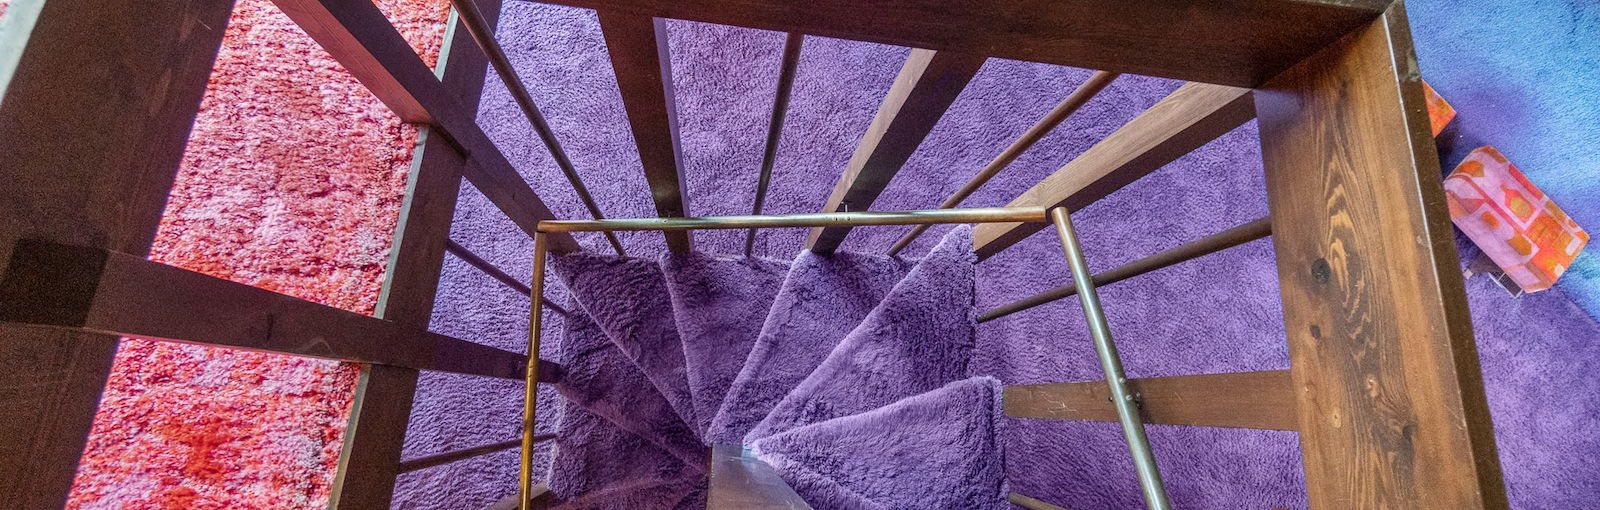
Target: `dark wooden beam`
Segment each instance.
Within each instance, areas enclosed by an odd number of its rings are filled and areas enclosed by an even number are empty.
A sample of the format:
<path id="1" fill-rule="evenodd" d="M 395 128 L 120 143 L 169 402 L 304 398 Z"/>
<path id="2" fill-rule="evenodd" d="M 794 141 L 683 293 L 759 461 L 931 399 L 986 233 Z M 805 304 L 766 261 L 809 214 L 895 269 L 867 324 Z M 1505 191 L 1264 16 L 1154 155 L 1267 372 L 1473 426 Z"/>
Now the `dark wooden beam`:
<path id="1" fill-rule="evenodd" d="M 748 452 L 742 445 L 728 444 L 714 444 L 712 448 L 708 494 L 707 510 L 808 510 L 812 508 L 766 463 Z"/>
<path id="2" fill-rule="evenodd" d="M 1146 423 L 1281 430 L 1296 430 L 1295 397 L 1289 371 L 1266 371 L 1133 379 L 1128 380 L 1129 387 L 1138 397 L 1141 416 Z M 1105 381 L 1084 382 L 1007 386 L 1003 390 L 1005 412 L 1008 417 L 1118 422 L 1118 418 Z"/>
<path id="3" fill-rule="evenodd" d="M 1313 509 L 1504 509 L 1508 506 L 1449 217 L 1439 179 L 1439 167 L 1403 5 L 1397 1 L 1381 18 L 1263 85 L 1256 98 L 1284 316 L 1298 404 L 1299 428 L 1310 504 Z"/>
<path id="4" fill-rule="evenodd" d="M 16 246 L 0 286 L 0 322 L 126 336 L 185 342 L 408 368 L 522 380 L 527 356 L 300 299 L 128 255 L 100 249 L 23 240 Z"/>
<path id="5" fill-rule="evenodd" d="M 908 57 L 824 207 L 822 212 L 867 211 L 984 63 L 985 57 L 967 54 L 914 49 Z M 805 247 L 817 253 L 829 253 L 837 249 L 851 230 L 848 226 L 812 228 Z"/>
<path id="6" fill-rule="evenodd" d="M 1025 192 L 1010 203 L 1007 207 L 1066 207 L 1070 211 L 1079 210 L 1245 123 L 1255 116 L 1250 90 L 1225 86 L 1191 83 L 1186 84 Z M 973 229 L 974 248 L 981 260 L 989 257 L 1044 228 L 1046 224 L 996 223 L 980 225 Z"/>
<path id="7" fill-rule="evenodd" d="M 457 93 L 441 82 L 373 3 L 365 0 L 275 0 L 273 2 L 406 122 L 434 125 L 433 134 L 443 136 L 464 153 L 469 161 L 462 174 L 530 237 L 536 231 L 538 220 L 553 219 L 553 214 L 512 165 L 479 127 Z M 579 245 L 568 235 L 552 236 L 552 251 L 566 253 L 580 250 Z"/>
<path id="8" fill-rule="evenodd" d="M 686 217 L 687 211 L 684 171 L 665 20 L 613 11 L 600 10 L 598 16 L 645 175 L 659 216 L 664 217 Z M 677 254 L 692 251 L 692 239 L 689 231 L 663 232 L 669 249 Z"/>
<path id="9" fill-rule="evenodd" d="M 401 473 L 430 468 L 471 458 L 516 448 L 521 445 L 523 441 L 519 438 L 512 440 L 459 450 L 452 451 L 404 461 L 400 463 L 399 469 Z M 543 443 L 554 439 L 558 436 L 553 434 L 545 434 L 534 437 L 535 443 Z"/>
<path id="10" fill-rule="evenodd" d="M 122 251 L 144 257 L 151 245 L 233 6 L 232 0 L 197 0 L 155 3 L 131 0 L 51 0 L 47 2 L 13 2 L 5 16 L 9 30 L 0 31 L 0 85 L 0 218 L 0 260 L 9 260 L 19 239 L 38 239 Z M 0 509 L 64 508 L 118 344 L 117 335 L 0 325 L 0 495 Z M 0 279 L 10 276 L 0 268 Z"/>
<path id="11" fill-rule="evenodd" d="M 785 0 L 543 0 L 550 3 L 631 13 L 639 16 L 682 19 L 955 52 L 1247 87 L 1255 86 L 1379 15 L 1387 0 L 1324 1 L 1320 0 L 1186 0 L 1132 3 L 1101 0 L 902 0 L 870 3 L 853 0 L 816 0 L 801 2 Z"/>
<path id="12" fill-rule="evenodd" d="M 416 329 L 427 330 L 431 318 L 449 234 L 468 158 L 456 150 L 434 127 L 420 126 L 406 192 L 390 251 L 390 256 L 374 316 Z M 408 425 L 419 375 L 419 370 L 368 364 L 361 368 L 330 493 L 329 509 L 389 508 L 400 467 L 401 449 Z M 459 22 L 459 13 L 452 13 L 434 73 L 469 115 L 476 114 L 488 61 Z M 477 12 L 491 22 L 498 19 L 500 0 L 479 0 Z"/>

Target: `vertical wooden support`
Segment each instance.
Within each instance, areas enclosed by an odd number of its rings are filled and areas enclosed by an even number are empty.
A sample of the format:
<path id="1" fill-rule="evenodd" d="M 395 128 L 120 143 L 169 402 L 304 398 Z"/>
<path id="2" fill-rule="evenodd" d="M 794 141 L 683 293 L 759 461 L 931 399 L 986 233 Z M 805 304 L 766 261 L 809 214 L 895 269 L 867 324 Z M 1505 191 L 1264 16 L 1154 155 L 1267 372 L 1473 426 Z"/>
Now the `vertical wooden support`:
<path id="1" fill-rule="evenodd" d="M 429 324 L 449 233 L 467 160 L 431 127 L 420 127 L 418 143 L 375 316 L 426 330 Z M 419 373 L 416 369 L 363 364 L 329 501 L 329 509 L 389 508 Z M 468 114 L 476 112 L 486 71 L 487 60 L 453 11 L 436 71 L 448 91 L 455 93 Z M 488 23 L 495 23 L 500 11 L 501 0 L 475 0 Z"/>
<path id="2" fill-rule="evenodd" d="M 660 217 L 685 217 L 687 213 L 683 160 L 668 46 L 668 36 L 664 19 L 600 10 L 598 15 L 645 175 Z M 681 253 L 692 251 L 692 238 L 689 231 L 663 231 L 670 252 Z"/>
<path id="3" fill-rule="evenodd" d="M 1267 82 L 1254 94 L 1259 119 L 1284 312 L 1298 402 L 1299 428 L 1311 509 L 1499 509 L 1508 507 L 1449 220 L 1439 182 L 1439 162 L 1434 148 L 1403 5 L 1396 1 L 1382 17 Z"/>
<path id="4" fill-rule="evenodd" d="M 0 261 L 9 261 L 16 242 L 26 238 L 113 250 L 143 256 L 149 251 L 231 11 L 233 0 L 190 0 L 153 3 L 133 0 L 54 0 L 15 7 L 10 16 L 34 16 L 25 23 L 7 22 L 11 26 L 32 25 L 32 30 L 0 33 L 8 58 L 0 78 L 0 183 Z M 65 503 L 118 344 L 115 336 L 0 325 L 0 495 L 0 509 L 61 508 Z"/>

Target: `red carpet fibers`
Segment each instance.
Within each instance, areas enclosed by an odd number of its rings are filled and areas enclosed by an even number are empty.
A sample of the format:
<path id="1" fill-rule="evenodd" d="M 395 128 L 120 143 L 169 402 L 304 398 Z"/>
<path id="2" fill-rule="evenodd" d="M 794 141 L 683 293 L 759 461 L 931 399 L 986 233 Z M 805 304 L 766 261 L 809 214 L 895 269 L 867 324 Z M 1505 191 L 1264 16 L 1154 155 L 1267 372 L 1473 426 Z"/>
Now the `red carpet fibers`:
<path id="1" fill-rule="evenodd" d="M 268 0 L 238 0 L 150 259 L 354 311 L 373 313 L 416 135 Z M 354 366 L 318 360 L 132 339 L 122 344 L 79 470 L 68 509 L 281 509 L 326 507 L 357 372 Z M 431 66 L 437 57 L 449 6 L 445 0 L 378 0 L 379 5 Z"/>

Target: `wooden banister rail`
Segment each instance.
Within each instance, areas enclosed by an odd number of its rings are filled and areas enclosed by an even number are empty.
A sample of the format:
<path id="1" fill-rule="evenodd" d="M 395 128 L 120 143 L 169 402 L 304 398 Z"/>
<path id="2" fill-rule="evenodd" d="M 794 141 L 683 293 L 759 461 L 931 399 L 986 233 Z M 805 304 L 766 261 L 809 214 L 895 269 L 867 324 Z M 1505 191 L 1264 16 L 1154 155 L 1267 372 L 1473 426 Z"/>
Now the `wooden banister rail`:
<path id="1" fill-rule="evenodd" d="M 294 355 L 519 380 L 524 378 L 527 356 L 300 299 L 129 255 L 99 249 L 23 240 L 15 248 L 0 287 L 0 322 L 239 348 Z M 559 380 L 559 365 L 541 360 L 541 378 L 541 383 Z"/>
<path id="2" fill-rule="evenodd" d="M 549 152 L 553 159 L 572 187 L 575 193 L 594 219 L 605 218 L 582 180 L 555 134 L 532 98 L 509 59 L 495 37 L 493 25 L 478 8 L 473 0 L 451 0 L 461 22 L 493 67 Z M 608 232 L 604 234 L 618 256 L 625 255 L 624 249 L 614 234 Z"/>
<path id="3" fill-rule="evenodd" d="M 446 88 L 375 5 L 367 0 L 274 0 L 275 4 L 406 122 L 432 125 L 472 162 L 463 168 L 463 176 L 531 237 L 538 221 L 555 217 L 546 205 L 476 123 L 456 95 Z M 566 253 L 582 249 L 571 236 L 556 235 L 551 238 L 552 251 Z"/>
<path id="4" fill-rule="evenodd" d="M 603 10 L 597 13 L 645 177 L 648 183 L 658 216 L 665 218 L 688 216 L 688 208 L 685 187 L 684 165 L 665 20 L 619 12 Z M 673 253 L 685 253 L 693 250 L 692 234 L 688 232 L 663 232 L 667 246 Z"/>
<path id="5" fill-rule="evenodd" d="M 1076 211 L 1131 183 L 1254 118 L 1254 107 L 1249 89 L 1194 83 L 1186 84 L 1025 192 L 1007 206 L 1014 207 L 1066 207 L 1071 211 Z M 973 232 L 974 248 L 980 259 L 988 258 L 1045 227 L 1038 224 L 990 224 L 976 227 Z"/>
<path id="6" fill-rule="evenodd" d="M 1012 504 L 1031 510 L 1068 510 L 1066 508 L 1045 502 L 1041 500 L 1017 493 L 1013 492 L 1008 494 L 1007 499 Z"/>
<path id="7" fill-rule="evenodd" d="M 1190 242 L 1097 274 L 1092 277 L 1095 287 L 1117 282 L 1265 237 L 1271 234 L 1271 221 L 1267 218 L 1261 218 L 1245 224 Z M 982 323 L 1075 295 L 1077 290 L 1073 284 L 1057 287 L 981 313 L 977 318 L 977 322 Z"/>
<path id="8" fill-rule="evenodd" d="M 1128 384 L 1140 405 L 1140 414 L 1146 423 L 1179 425 L 1282 430 L 1297 430 L 1296 403 L 1291 374 L 1288 370 L 1232 373 L 1129 379 Z M 1110 399 L 1106 383 L 1102 381 L 1005 386 L 1003 390 L 1003 406 L 1008 417 L 1117 422 L 1118 418 Z"/>
<path id="9" fill-rule="evenodd" d="M 398 472 L 403 473 L 425 469 L 511 449 L 519 447 L 523 441 L 519 438 L 511 440 L 433 455 L 403 461 L 398 464 Z M 556 435 L 552 434 L 538 435 L 534 439 L 536 443 L 540 443 L 555 439 Z"/>
<path id="10" fill-rule="evenodd" d="M 964 186 L 939 205 L 940 209 L 955 208 L 999 173 L 1116 79 L 1120 75 L 1103 71 L 1097 71 L 1040 120 L 990 162 Z M 928 229 L 929 225 L 918 225 L 896 242 L 886 254 L 895 256 Z"/>
<path id="11" fill-rule="evenodd" d="M 531 296 L 531 288 L 503 271 L 486 260 L 478 256 L 452 240 L 448 240 L 446 244 L 446 251 L 487 275 L 518 292 L 526 296 Z M 553 302 L 547 296 L 542 302 L 543 307 L 562 315 L 570 315 L 569 311 Z"/>
<path id="12" fill-rule="evenodd" d="M 987 59 L 982 55 L 914 49 L 910 53 L 823 208 L 822 213 L 867 211 L 915 151 Z M 848 226 L 817 227 L 809 233 L 805 248 L 820 253 L 830 253 L 837 249 L 851 230 Z"/>
<path id="13" fill-rule="evenodd" d="M 757 189 L 752 209 L 752 215 L 762 214 L 782 132 L 802 49 L 804 36 L 797 32 L 790 32 L 786 38 L 780 67 L 780 71 L 764 149 L 762 162 L 758 177 Z M 750 229 L 747 234 L 744 250 L 745 257 L 752 256 L 757 229 Z"/>

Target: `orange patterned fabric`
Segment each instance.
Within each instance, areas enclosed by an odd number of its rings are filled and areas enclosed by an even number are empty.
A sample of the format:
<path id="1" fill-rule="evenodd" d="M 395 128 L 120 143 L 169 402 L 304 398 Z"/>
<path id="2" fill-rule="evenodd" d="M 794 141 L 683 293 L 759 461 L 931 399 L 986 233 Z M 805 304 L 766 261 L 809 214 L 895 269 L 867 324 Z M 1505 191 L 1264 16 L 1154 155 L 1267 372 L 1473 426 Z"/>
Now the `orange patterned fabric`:
<path id="1" fill-rule="evenodd" d="M 1527 292 L 1547 289 L 1559 278 L 1589 240 L 1588 234 L 1532 183 L 1494 147 L 1486 146 L 1474 150 L 1443 182 L 1452 221 L 1499 266 L 1515 282 Z"/>
<path id="2" fill-rule="evenodd" d="M 1425 81 L 1423 84 L 1430 121 L 1432 134 L 1437 137 L 1448 123 L 1456 116 L 1456 112 L 1451 105 L 1447 102 L 1430 86 Z"/>

